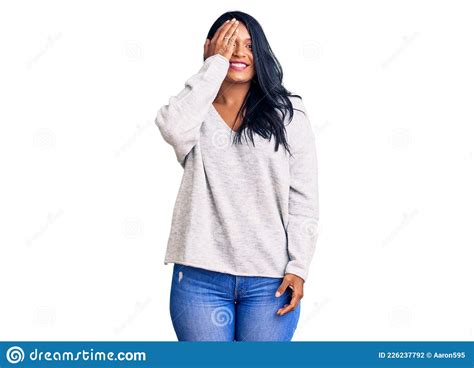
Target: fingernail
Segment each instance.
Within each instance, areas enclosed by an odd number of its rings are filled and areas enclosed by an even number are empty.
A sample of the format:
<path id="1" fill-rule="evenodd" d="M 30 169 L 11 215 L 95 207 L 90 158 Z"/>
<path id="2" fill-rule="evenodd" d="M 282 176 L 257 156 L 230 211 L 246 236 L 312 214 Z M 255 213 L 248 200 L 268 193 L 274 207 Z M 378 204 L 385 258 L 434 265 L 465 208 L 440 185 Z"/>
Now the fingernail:
<path id="1" fill-rule="evenodd" d="M 280 292 L 277 291 L 275 294 L 276 297 L 279 297 L 281 295 Z"/>

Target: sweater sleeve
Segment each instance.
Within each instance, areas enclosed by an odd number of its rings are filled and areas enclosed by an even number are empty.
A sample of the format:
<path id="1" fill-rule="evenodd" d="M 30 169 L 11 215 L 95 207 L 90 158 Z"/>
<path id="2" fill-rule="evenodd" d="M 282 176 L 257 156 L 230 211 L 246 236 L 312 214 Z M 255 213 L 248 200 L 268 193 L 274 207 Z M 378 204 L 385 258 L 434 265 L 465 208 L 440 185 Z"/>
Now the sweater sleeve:
<path id="1" fill-rule="evenodd" d="M 169 103 L 160 108 L 155 119 L 155 123 L 158 127 L 164 140 L 173 147 L 178 161 L 184 169 L 186 156 L 198 142 L 200 134 L 200 130 L 203 120 L 216 96 L 228 70 L 229 62 L 227 58 L 220 54 L 215 54 L 207 58 L 198 72 L 186 80 L 184 87 L 177 95 L 169 98 Z"/>
<path id="2" fill-rule="evenodd" d="M 293 129 L 293 139 L 290 143 L 290 151 L 294 155 L 290 157 L 290 184 L 287 232 L 289 261 L 284 272 L 294 274 L 302 278 L 306 281 L 309 273 L 309 267 L 313 257 L 318 236 L 319 210 L 318 175 L 315 135 L 313 131 L 303 103 L 300 99 L 294 99 L 293 107 L 303 110 L 305 114 L 296 110 L 293 118 L 295 122 Z"/>

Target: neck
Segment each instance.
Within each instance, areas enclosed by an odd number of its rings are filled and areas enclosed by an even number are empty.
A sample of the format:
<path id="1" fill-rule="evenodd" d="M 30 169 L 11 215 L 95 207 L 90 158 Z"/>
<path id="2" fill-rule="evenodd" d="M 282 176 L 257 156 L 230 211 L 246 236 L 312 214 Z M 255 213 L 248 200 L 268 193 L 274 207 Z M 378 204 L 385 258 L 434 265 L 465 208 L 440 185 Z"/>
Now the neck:
<path id="1" fill-rule="evenodd" d="M 222 83 L 217 95 L 215 99 L 215 103 L 226 106 L 231 107 L 240 107 L 243 103 L 246 95 L 250 87 L 250 82 L 246 83 L 241 83 L 229 82 L 225 80 Z"/>

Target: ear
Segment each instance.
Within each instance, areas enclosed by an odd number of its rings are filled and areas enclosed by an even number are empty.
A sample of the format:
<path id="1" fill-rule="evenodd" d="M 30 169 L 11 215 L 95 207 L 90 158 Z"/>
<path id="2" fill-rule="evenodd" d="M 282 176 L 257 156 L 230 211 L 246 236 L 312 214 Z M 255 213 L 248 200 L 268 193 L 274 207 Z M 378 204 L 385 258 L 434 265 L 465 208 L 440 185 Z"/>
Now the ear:
<path id="1" fill-rule="evenodd" d="M 210 40 L 207 37 L 204 45 L 204 57 L 206 57 L 207 56 L 207 52 Z"/>

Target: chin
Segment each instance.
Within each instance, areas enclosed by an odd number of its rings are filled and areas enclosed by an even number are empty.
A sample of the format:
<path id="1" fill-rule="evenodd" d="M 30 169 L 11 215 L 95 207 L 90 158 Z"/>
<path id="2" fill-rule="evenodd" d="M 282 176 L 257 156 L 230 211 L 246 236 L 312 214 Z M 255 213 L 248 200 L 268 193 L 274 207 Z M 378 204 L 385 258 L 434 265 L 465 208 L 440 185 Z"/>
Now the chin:
<path id="1" fill-rule="evenodd" d="M 252 77 L 246 76 L 240 76 L 233 74 L 229 74 L 231 75 L 227 75 L 226 79 L 235 83 L 250 83 L 252 79 Z"/>

